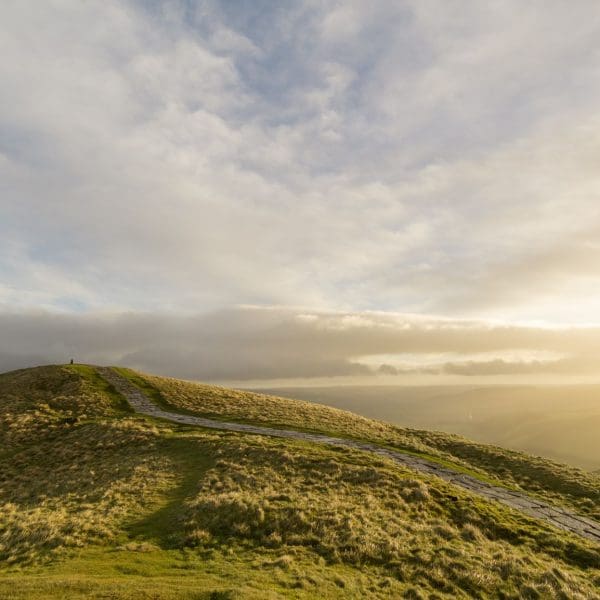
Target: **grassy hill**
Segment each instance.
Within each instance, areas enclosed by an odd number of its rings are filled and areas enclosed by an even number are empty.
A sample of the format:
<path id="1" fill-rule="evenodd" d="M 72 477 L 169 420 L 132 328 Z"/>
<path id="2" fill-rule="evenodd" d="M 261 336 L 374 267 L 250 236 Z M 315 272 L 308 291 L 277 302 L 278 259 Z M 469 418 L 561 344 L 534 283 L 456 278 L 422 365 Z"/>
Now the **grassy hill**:
<path id="1" fill-rule="evenodd" d="M 600 584 L 600 548 L 443 482 L 361 451 L 239 433 L 202 430 L 132 414 L 125 400 L 89 366 L 52 366 L 0 374 L 0 598 L 415 598 L 597 598 Z M 426 456 L 488 480 L 520 488 L 598 519 L 600 477 L 573 468 L 440 433 L 403 429 L 324 406 L 122 371 L 157 403 L 172 410 L 232 420 L 322 432 L 376 442 Z"/>
<path id="2" fill-rule="evenodd" d="M 424 455 L 489 481 L 518 489 L 523 489 L 546 500 L 569 506 L 600 521 L 600 481 L 597 475 L 553 461 L 494 446 L 476 443 L 457 435 L 398 427 L 385 422 L 366 418 L 350 412 L 305 401 L 292 400 L 245 391 L 240 391 L 149 375 L 141 376 L 128 369 L 120 369 L 121 373 L 128 377 L 164 408 L 173 411 L 188 412 L 212 418 L 313 431 L 377 442 L 395 448 Z"/>

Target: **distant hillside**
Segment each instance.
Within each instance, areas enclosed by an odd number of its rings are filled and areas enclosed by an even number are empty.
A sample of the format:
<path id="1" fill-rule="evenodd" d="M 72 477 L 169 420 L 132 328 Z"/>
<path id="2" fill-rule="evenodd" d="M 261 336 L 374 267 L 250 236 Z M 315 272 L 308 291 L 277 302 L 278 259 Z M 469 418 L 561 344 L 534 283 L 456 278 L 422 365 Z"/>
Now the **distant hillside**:
<path id="1" fill-rule="evenodd" d="M 568 463 L 591 471 L 600 470 L 600 385 L 554 385 L 542 386 L 487 385 L 483 386 L 367 386 L 277 388 L 263 391 L 268 393 L 322 403 L 405 426 L 456 433 L 481 442 L 494 444 Z"/>
<path id="2" fill-rule="evenodd" d="M 0 374 L 0 598 L 455 598 L 478 597 L 531 598 L 599 598 L 600 547 L 444 482 L 361 451 L 306 442 L 191 427 L 133 414 L 125 399 L 90 366 L 54 366 Z M 600 477 L 559 464 L 467 441 L 456 436 L 404 429 L 324 406 L 121 371 L 153 401 L 169 409 L 222 419 L 274 425 L 373 441 L 434 459 L 477 477 L 520 488 L 593 517 L 600 518 Z"/>

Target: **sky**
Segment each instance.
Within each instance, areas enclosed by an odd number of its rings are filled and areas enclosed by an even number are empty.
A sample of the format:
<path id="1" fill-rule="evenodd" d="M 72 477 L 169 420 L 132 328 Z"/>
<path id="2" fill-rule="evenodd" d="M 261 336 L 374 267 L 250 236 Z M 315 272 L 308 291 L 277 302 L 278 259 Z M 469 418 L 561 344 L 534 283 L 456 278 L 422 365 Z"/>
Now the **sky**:
<path id="1" fill-rule="evenodd" d="M 147 1 L 5 0 L 0 11 L 0 371 L 67 359 L 125 365 L 168 375 L 215 381 L 374 382 L 537 381 L 600 380 L 600 12 L 594 0 L 542 0 L 288 1 Z"/>

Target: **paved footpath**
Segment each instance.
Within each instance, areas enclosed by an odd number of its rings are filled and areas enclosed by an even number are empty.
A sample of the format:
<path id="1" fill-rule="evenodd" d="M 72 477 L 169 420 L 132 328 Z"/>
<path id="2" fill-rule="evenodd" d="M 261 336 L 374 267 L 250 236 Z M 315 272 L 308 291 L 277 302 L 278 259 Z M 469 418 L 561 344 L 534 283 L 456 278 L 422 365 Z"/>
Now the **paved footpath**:
<path id="1" fill-rule="evenodd" d="M 402 465 L 440 478 L 486 498 L 498 501 L 529 516 L 545 521 L 558 528 L 586 538 L 600 544 L 600 523 L 579 515 L 566 509 L 550 505 L 523 493 L 492 485 L 425 459 L 382 447 L 371 443 L 333 437 L 327 435 L 272 428 L 231 422 L 225 422 L 193 416 L 164 411 L 151 402 L 140 390 L 127 379 L 109 367 L 97 367 L 98 373 L 124 396 L 136 412 L 178 423 L 216 429 L 294 439 L 337 446 L 343 446 L 370 452 L 382 456 Z"/>

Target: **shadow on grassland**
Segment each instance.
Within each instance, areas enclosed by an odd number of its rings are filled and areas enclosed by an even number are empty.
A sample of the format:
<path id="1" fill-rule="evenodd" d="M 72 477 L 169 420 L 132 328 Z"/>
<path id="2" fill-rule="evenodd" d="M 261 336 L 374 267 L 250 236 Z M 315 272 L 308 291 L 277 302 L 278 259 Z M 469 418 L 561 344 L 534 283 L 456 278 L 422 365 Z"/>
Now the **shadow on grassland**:
<path id="1" fill-rule="evenodd" d="M 193 438 L 175 437 L 164 441 L 163 448 L 173 465 L 176 484 L 163 492 L 150 499 L 153 511 L 140 519 L 129 524 L 124 528 L 132 539 L 149 541 L 156 544 L 163 549 L 172 549 L 181 547 L 183 539 L 184 513 L 183 505 L 186 500 L 194 497 L 198 488 L 199 483 L 206 471 L 214 465 L 213 457 L 206 454 L 202 444 Z"/>

